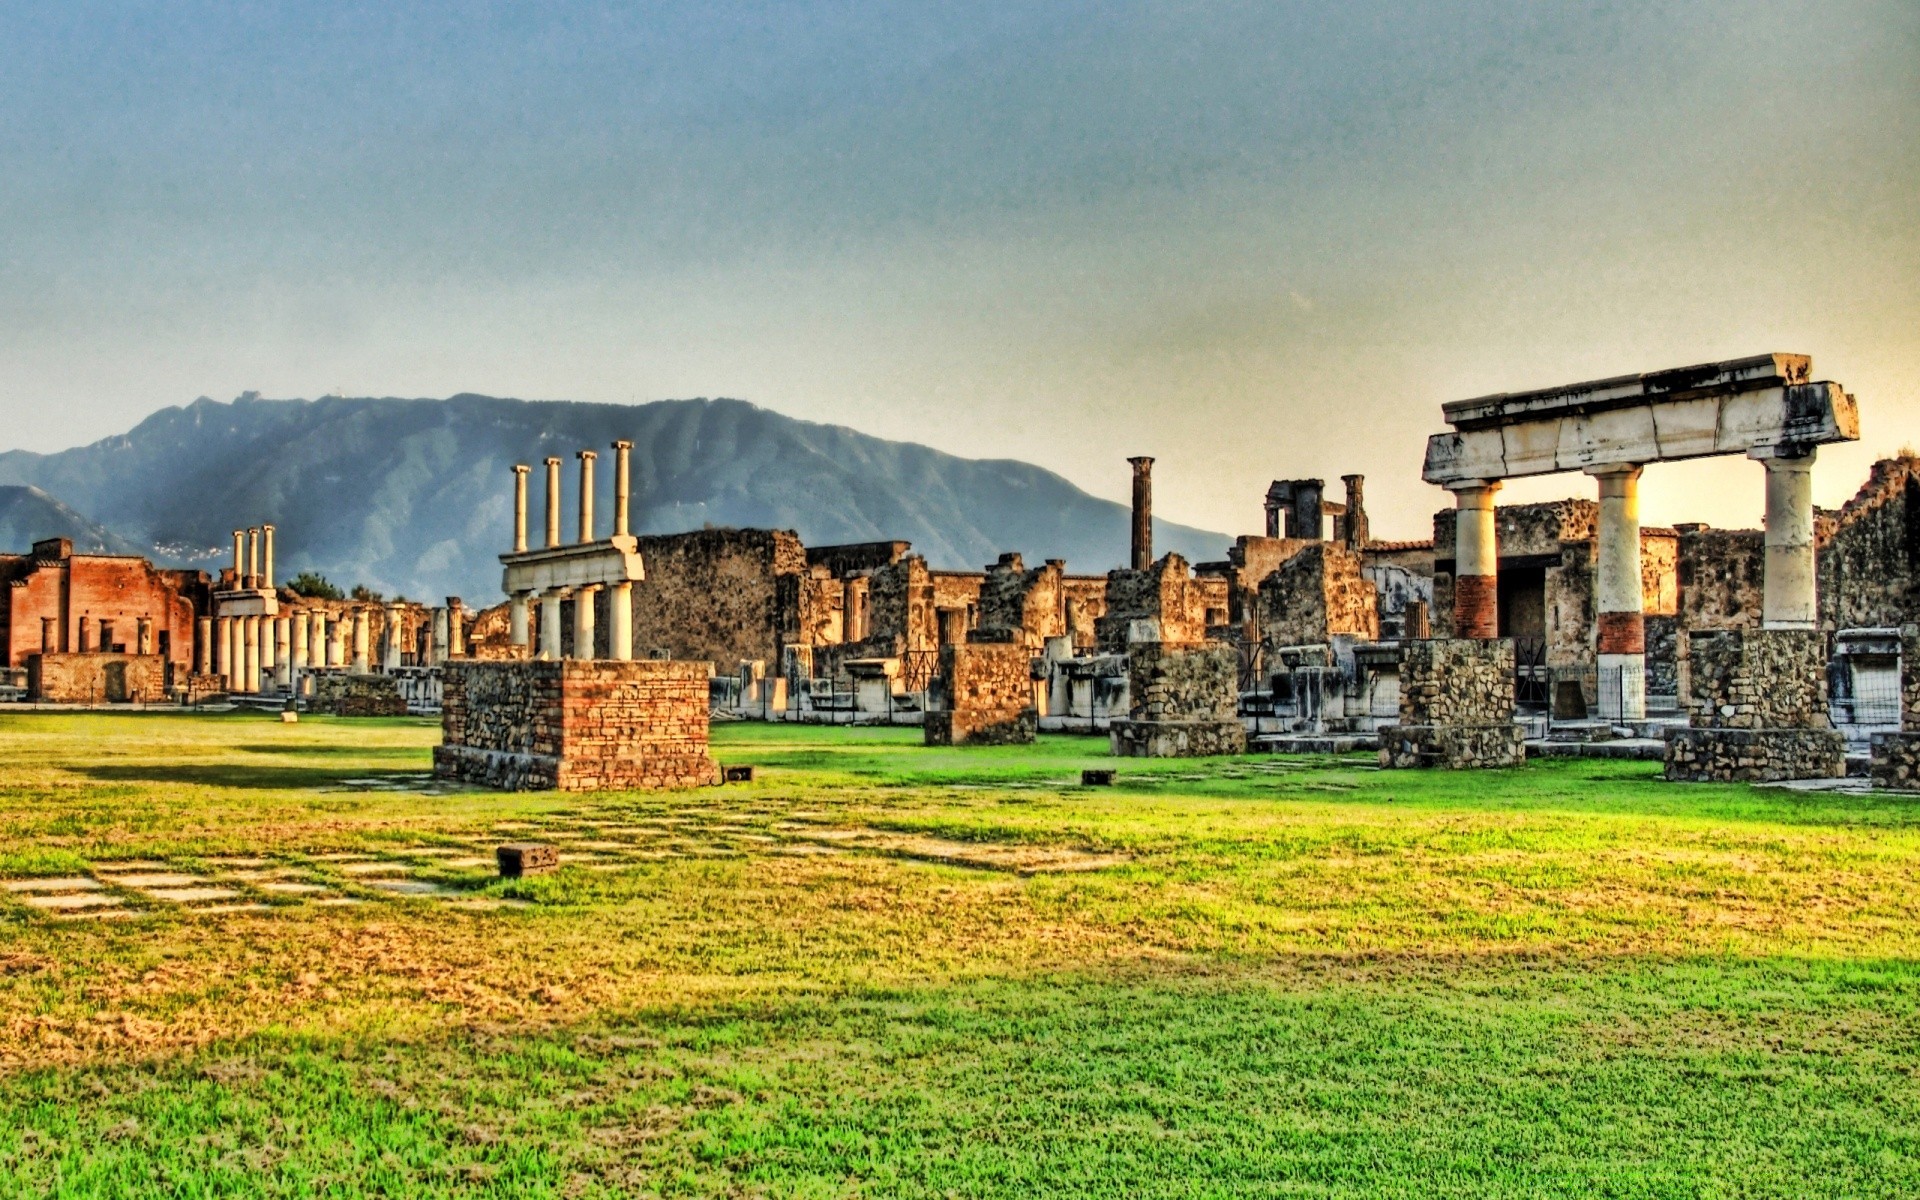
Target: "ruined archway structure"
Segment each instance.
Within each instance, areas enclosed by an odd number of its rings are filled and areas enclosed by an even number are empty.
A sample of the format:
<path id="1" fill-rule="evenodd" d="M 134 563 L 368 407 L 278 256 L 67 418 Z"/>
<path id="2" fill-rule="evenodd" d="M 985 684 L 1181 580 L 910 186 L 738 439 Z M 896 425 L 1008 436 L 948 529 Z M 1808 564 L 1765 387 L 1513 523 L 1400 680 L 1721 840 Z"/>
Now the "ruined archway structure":
<path id="1" fill-rule="evenodd" d="M 1644 718 L 1644 645 L 1637 484 L 1645 464 L 1738 453 L 1759 461 L 1765 469 L 1765 575 L 1761 629 L 1696 636 L 1691 728 L 1668 744 L 1670 778 L 1803 777 L 1835 773 L 1844 767 L 1844 746 L 1826 718 L 1821 637 L 1817 631 L 1811 470 L 1819 445 L 1858 439 L 1855 399 L 1834 382 L 1813 381 L 1810 356 L 1779 353 L 1450 403 L 1442 411 L 1453 431 L 1429 438 L 1423 478 L 1455 492 L 1458 510 L 1455 636 L 1467 639 L 1496 639 L 1498 631 L 1494 495 L 1506 479 L 1578 470 L 1596 477 L 1599 495 L 1596 604 L 1599 666 L 1621 672 L 1620 719 Z"/>

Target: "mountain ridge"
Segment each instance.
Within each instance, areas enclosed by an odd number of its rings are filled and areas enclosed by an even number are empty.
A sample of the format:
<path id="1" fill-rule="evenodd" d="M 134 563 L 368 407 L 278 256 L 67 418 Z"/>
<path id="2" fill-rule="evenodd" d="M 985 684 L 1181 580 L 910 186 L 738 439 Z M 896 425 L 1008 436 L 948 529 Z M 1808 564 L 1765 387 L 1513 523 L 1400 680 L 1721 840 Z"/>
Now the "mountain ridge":
<path id="1" fill-rule="evenodd" d="M 464 393 L 443 399 L 383 397 L 268 400 L 249 393 L 227 403 L 202 398 L 153 412 L 127 432 L 57 453 L 0 451 L 0 483 L 37 486 L 166 562 L 211 567 L 225 560 L 232 527 L 274 522 L 280 575 L 306 570 L 418 599 L 456 593 L 479 603 L 498 594 L 499 563 L 511 522 L 511 464 L 563 456 L 563 528 L 572 529 L 577 477 L 573 451 L 633 440 L 633 526 L 638 533 L 670 533 L 709 526 L 794 528 L 807 544 L 906 539 L 937 568 L 977 569 L 1009 549 L 1038 560 L 1064 557 L 1072 570 L 1098 574 L 1127 561 L 1127 507 L 1091 496 L 1051 471 L 1012 459 L 964 459 L 917 443 L 889 441 L 842 426 L 806 421 L 733 399 L 662 400 L 638 405 L 522 400 Z M 1231 540 L 1225 535 L 1159 521 L 1155 547 L 1195 558 L 1220 558 Z M 542 524 L 543 494 L 536 478 L 529 518 Z"/>

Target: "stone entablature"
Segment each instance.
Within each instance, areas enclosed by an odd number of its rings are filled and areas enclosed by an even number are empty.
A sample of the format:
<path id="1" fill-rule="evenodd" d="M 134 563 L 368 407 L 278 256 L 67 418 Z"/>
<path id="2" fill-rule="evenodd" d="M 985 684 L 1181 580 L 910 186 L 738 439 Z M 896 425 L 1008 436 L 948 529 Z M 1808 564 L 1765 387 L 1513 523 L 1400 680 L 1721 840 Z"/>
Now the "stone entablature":
<path id="1" fill-rule="evenodd" d="M 433 752 L 436 776 L 506 790 L 661 790 L 718 784 L 721 774 L 709 751 L 708 664 L 662 660 L 451 663 L 446 670 L 442 745 Z"/>

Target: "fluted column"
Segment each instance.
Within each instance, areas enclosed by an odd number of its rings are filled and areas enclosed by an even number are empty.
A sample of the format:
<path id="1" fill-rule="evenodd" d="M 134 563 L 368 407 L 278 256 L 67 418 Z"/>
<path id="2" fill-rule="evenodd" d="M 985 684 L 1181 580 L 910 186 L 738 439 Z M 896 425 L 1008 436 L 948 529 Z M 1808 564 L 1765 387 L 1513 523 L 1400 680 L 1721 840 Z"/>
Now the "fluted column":
<path id="1" fill-rule="evenodd" d="M 512 468 L 514 476 L 514 509 L 513 552 L 519 553 L 528 550 L 527 537 L 528 525 L 527 520 L 528 478 L 531 468 L 529 464 L 515 464 Z"/>

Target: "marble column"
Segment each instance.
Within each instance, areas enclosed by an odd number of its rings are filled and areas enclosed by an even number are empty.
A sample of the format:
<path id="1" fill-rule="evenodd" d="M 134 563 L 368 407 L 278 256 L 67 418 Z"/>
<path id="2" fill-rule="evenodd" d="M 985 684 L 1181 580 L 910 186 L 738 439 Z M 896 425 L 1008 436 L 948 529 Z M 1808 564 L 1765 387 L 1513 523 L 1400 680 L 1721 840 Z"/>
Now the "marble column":
<path id="1" fill-rule="evenodd" d="M 231 618 L 223 616 L 215 620 L 215 673 L 222 677 L 228 690 L 234 690 L 237 673 L 234 652 L 234 625 Z"/>
<path id="2" fill-rule="evenodd" d="M 1636 721 L 1645 719 L 1645 647 L 1637 485 L 1642 472 L 1638 464 L 1623 464 L 1588 469 L 1598 482 L 1599 502 L 1595 596 L 1600 717 L 1607 720 Z"/>
<path id="3" fill-rule="evenodd" d="M 1803 455 L 1791 456 L 1775 451 L 1760 459 L 1766 472 L 1764 548 L 1763 627 L 1769 629 L 1814 629 L 1817 617 L 1812 476 L 1815 453 L 1810 447 Z"/>
<path id="4" fill-rule="evenodd" d="M 251 589 L 257 587 L 260 578 L 259 565 L 259 527 L 249 527 L 246 532 L 247 557 L 246 562 L 247 570 L 243 587 Z"/>
<path id="5" fill-rule="evenodd" d="M 274 546 L 274 533 L 275 527 L 271 524 L 263 524 L 262 529 L 262 575 L 260 586 L 271 591 L 275 587 Z"/>
<path id="6" fill-rule="evenodd" d="M 580 464 L 579 479 L 577 540 L 581 545 L 595 541 L 594 480 L 594 464 L 597 458 L 596 452 L 582 449 L 576 453 Z"/>
<path id="7" fill-rule="evenodd" d="M 611 585 L 609 592 L 609 628 L 608 637 L 610 658 L 620 661 L 632 660 L 632 585 L 629 581 Z"/>
<path id="8" fill-rule="evenodd" d="M 279 656 L 279 647 L 277 641 L 277 623 L 275 617 L 261 616 L 260 621 L 261 657 L 260 665 L 263 674 L 276 673 Z"/>
<path id="9" fill-rule="evenodd" d="M 211 617 L 199 617 L 196 621 L 196 674 L 203 676 L 212 674 L 213 648 L 213 622 Z"/>
<path id="10" fill-rule="evenodd" d="M 246 587 L 246 576 L 245 543 L 246 533 L 245 529 L 235 529 L 233 533 L 233 588 L 238 589 Z"/>
<path id="11" fill-rule="evenodd" d="M 560 473 L 562 459 L 556 456 L 549 456 L 543 460 L 547 470 L 546 485 L 546 546 L 557 547 L 561 545 L 561 478 Z"/>
<path id="12" fill-rule="evenodd" d="M 1497 570 L 1498 558 L 1494 498 L 1501 485 L 1496 480 L 1454 487 L 1457 503 L 1453 633 L 1456 638 L 1491 639 L 1498 637 Z"/>
<path id="13" fill-rule="evenodd" d="M 291 641 L 290 654 L 290 668 L 302 672 L 310 667 L 310 658 L 312 622 L 309 612 L 300 611 L 292 614 L 290 630 Z"/>
<path id="14" fill-rule="evenodd" d="M 596 604 L 599 587 L 582 587 L 574 591 L 573 653 L 570 657 L 583 660 L 590 660 L 596 657 Z"/>
<path id="15" fill-rule="evenodd" d="M 351 613 L 343 615 L 334 615 L 329 617 L 330 626 L 328 639 L 327 666 L 335 668 L 342 668 L 348 666 L 350 659 L 348 644 L 352 622 Z"/>
<path id="16" fill-rule="evenodd" d="M 528 475 L 531 469 L 529 464 L 515 464 L 512 468 L 514 476 L 514 518 L 512 547 L 515 554 L 527 551 L 527 528 Z"/>
<path id="17" fill-rule="evenodd" d="M 250 615 L 243 618 L 243 656 L 240 691 L 249 694 L 258 693 L 261 664 L 261 616 Z"/>
<path id="18" fill-rule="evenodd" d="M 540 599 L 541 604 L 539 624 L 540 645 L 539 658 L 543 661 L 559 661 L 562 657 L 562 601 L 565 595 L 564 589 L 551 589 L 542 593 Z"/>
<path id="19" fill-rule="evenodd" d="M 616 453 L 614 484 L 614 521 L 613 536 L 626 537 L 630 535 L 630 454 L 633 442 L 625 440 L 617 440 L 611 444 Z"/>
<path id="20" fill-rule="evenodd" d="M 293 665 L 292 658 L 293 618 L 287 614 L 274 618 L 274 637 L 276 649 L 274 672 L 276 685 L 283 690 L 290 690 L 293 681 L 292 670 Z"/>
<path id="21" fill-rule="evenodd" d="M 352 672 L 363 675 L 371 673 L 370 642 L 370 613 L 366 607 L 355 608 L 353 615 L 352 642 Z"/>
<path id="22" fill-rule="evenodd" d="M 395 672 L 403 666 L 404 636 L 404 609 L 399 604 L 390 604 L 386 611 L 384 654 L 383 668 L 388 672 Z"/>
<path id="23" fill-rule="evenodd" d="M 440 666 L 446 660 L 450 629 L 448 608 L 436 606 L 432 610 L 430 641 L 428 657 L 428 666 Z"/>
<path id="24" fill-rule="evenodd" d="M 462 603 L 458 597 L 449 597 L 447 610 L 448 616 L 448 637 L 446 653 L 448 657 L 466 657 L 464 611 Z"/>
<path id="25" fill-rule="evenodd" d="M 509 605 L 510 633 L 510 644 L 517 646 L 525 646 L 529 644 L 530 634 L 529 610 L 531 593 L 517 592 L 511 595 Z"/>

